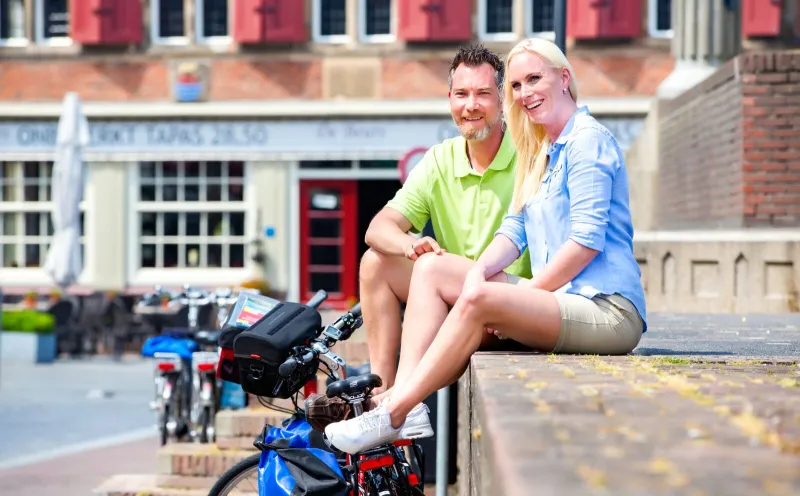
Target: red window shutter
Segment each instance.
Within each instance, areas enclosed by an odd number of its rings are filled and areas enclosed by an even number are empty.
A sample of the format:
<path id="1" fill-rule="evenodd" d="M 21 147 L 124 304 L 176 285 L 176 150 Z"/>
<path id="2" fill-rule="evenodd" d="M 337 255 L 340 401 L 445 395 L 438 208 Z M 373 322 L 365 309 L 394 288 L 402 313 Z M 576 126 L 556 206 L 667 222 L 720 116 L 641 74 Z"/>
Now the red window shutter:
<path id="1" fill-rule="evenodd" d="M 642 0 L 568 0 L 567 13 L 567 36 L 576 39 L 619 38 L 634 38 L 640 36 L 642 28 Z"/>
<path id="2" fill-rule="evenodd" d="M 82 44 L 124 44 L 141 42 L 142 36 L 142 16 L 141 5 L 140 1 L 122 0 L 73 0 L 69 3 L 70 9 L 71 38 Z"/>
<path id="3" fill-rule="evenodd" d="M 408 41 L 465 41 L 472 38 L 472 2 L 468 0 L 405 0 L 399 3 L 398 38 Z"/>
<path id="4" fill-rule="evenodd" d="M 234 21 L 234 40 L 240 43 L 289 42 L 302 42 L 307 40 L 304 11 L 304 2 L 295 0 L 237 0 L 235 4 Z"/>
<path id="5" fill-rule="evenodd" d="M 233 39 L 239 43 L 261 43 L 264 39 L 263 16 L 263 0 L 237 0 L 234 2 L 233 25 Z"/>
<path id="6" fill-rule="evenodd" d="M 742 0 L 742 28 L 744 36 L 753 37 L 761 36 L 766 37 L 776 36 L 780 34 L 781 26 L 782 0 Z"/>

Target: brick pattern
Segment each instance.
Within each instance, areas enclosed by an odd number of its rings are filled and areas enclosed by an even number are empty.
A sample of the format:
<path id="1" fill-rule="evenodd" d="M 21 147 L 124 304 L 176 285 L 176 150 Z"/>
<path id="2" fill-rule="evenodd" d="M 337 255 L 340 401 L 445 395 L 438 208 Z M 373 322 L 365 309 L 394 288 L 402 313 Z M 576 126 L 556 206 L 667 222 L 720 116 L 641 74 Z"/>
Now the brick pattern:
<path id="1" fill-rule="evenodd" d="M 173 60 L 169 57 L 138 56 L 93 57 L 18 59 L 0 61 L 0 101 L 60 101 L 65 91 L 80 91 L 82 99 L 89 101 L 167 101 L 171 99 L 170 73 Z M 243 55 L 220 55 L 209 59 L 209 99 L 213 101 L 227 100 L 321 99 L 326 95 L 336 95 L 335 81 L 324 83 L 321 55 L 305 54 L 276 54 L 266 57 Z M 623 54 L 585 49 L 570 55 L 582 97 L 616 97 L 653 95 L 658 85 L 672 71 L 674 60 L 667 50 L 655 48 Z M 388 54 L 374 59 L 378 69 L 374 73 L 378 91 L 353 97 L 397 100 L 447 97 L 448 68 L 456 49 L 449 51 Z M 363 64 L 351 64 L 352 77 L 363 77 Z"/>
<path id="2" fill-rule="evenodd" d="M 160 452 L 159 456 L 170 457 L 169 472 L 163 475 L 196 476 L 219 477 L 237 463 L 247 457 L 253 455 L 253 451 L 247 450 L 220 450 L 212 445 L 173 445 L 173 449 Z"/>
<path id="3" fill-rule="evenodd" d="M 800 51 L 747 52 L 727 63 L 706 80 L 674 100 L 662 103 L 660 111 L 659 186 L 658 228 L 800 226 Z"/>

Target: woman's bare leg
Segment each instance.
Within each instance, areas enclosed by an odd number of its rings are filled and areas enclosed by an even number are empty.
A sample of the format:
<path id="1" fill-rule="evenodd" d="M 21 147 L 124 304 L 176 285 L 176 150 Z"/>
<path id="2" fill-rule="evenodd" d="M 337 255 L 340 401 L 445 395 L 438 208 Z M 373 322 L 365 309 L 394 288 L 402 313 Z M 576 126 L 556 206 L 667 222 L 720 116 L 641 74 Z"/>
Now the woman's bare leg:
<path id="1" fill-rule="evenodd" d="M 469 289 L 460 296 L 438 332 L 434 330 L 432 342 L 426 347 L 412 347 L 413 356 L 408 359 L 407 364 L 421 351 L 423 355 L 413 369 L 404 372 L 404 378 L 398 375 L 388 408 L 392 421 L 392 426 L 396 428 L 403 424 L 410 410 L 435 391 L 450 384 L 453 376 L 463 370 L 470 357 L 479 347 L 488 326 L 498 330 L 504 335 L 536 350 L 551 351 L 556 345 L 561 325 L 561 315 L 558 302 L 552 293 L 524 286 L 493 282 L 487 282 Z M 404 347 L 400 355 L 406 352 Z"/>

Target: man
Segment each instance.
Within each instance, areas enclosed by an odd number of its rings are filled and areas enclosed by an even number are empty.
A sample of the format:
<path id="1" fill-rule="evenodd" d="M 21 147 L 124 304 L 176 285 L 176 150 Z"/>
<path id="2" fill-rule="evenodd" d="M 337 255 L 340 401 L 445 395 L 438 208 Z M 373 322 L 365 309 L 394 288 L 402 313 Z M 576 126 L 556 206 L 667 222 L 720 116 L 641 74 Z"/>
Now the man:
<path id="1" fill-rule="evenodd" d="M 445 251 L 475 260 L 492 240 L 510 205 L 514 186 L 516 152 L 502 120 L 502 89 L 504 65 L 498 56 L 480 45 L 461 48 L 452 62 L 448 79 L 451 114 L 461 136 L 438 143 L 426 153 L 397 194 L 372 220 L 366 233 L 366 242 L 370 247 L 360 262 L 360 298 L 369 349 L 371 371 L 382 378 L 383 386 L 373 391 L 375 395 L 386 392 L 394 383 L 401 338 L 401 303 L 407 300 L 414 261 L 424 253 Z M 306 403 L 309 420 L 317 428 L 331 421 L 342 420 L 346 414 L 344 405 L 321 396 L 311 396 Z M 526 252 L 507 269 L 508 273 L 531 279 L 529 256 Z M 426 236 L 419 239 L 411 233 L 421 233 L 430 219 L 437 239 Z"/>

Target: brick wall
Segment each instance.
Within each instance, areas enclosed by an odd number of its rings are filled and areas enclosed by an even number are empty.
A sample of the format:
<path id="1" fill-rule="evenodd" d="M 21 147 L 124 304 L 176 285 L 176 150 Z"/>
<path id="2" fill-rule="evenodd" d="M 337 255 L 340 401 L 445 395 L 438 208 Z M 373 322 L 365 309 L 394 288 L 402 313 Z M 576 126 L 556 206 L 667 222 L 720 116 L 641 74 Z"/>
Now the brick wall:
<path id="1" fill-rule="evenodd" d="M 745 53 L 723 65 L 712 76 L 677 98 L 660 104 L 659 188 L 657 214 L 659 228 L 800 226 L 800 50 Z"/>

